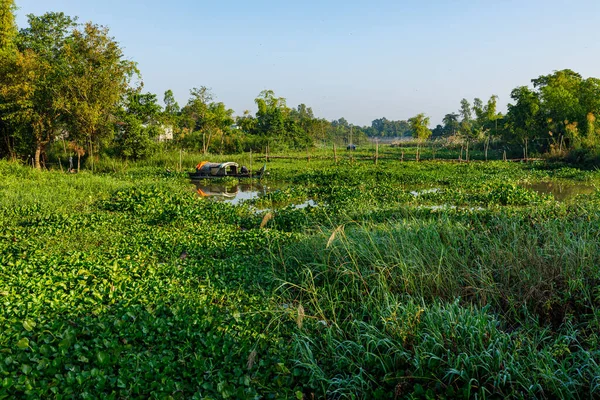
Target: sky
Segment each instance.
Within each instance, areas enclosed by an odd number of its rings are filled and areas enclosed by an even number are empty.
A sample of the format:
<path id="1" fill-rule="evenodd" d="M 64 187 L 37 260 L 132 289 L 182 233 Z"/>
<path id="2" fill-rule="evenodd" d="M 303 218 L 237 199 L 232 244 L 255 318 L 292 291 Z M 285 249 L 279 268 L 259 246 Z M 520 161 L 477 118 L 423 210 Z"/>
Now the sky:
<path id="1" fill-rule="evenodd" d="M 185 104 L 193 87 L 208 86 L 218 100 L 241 115 L 245 109 L 256 111 L 254 100 L 262 90 L 271 89 L 293 107 L 303 103 L 312 108 L 316 116 L 331 120 L 343 117 L 356 125 L 370 125 L 372 120 L 383 117 L 393 120 L 406 119 L 422 112 L 431 117 L 432 126 L 440 122 L 445 114 L 458 111 L 461 99 L 481 98 L 485 103 L 491 95 L 498 95 L 500 111 L 505 111 L 512 88 L 530 84 L 531 79 L 568 67 L 586 77 L 600 77 L 600 32 L 597 25 L 600 14 L 600 1 L 596 0 L 379 0 L 363 1 L 355 0 L 253 1 L 230 0 L 17 0 L 17 24 L 22 28 L 27 24 L 26 15 L 57 11 L 108 27 L 112 36 L 120 43 L 127 58 L 137 62 L 144 82 L 144 91 L 156 93 L 161 100 L 165 91 L 171 88 L 181 106 Z"/>

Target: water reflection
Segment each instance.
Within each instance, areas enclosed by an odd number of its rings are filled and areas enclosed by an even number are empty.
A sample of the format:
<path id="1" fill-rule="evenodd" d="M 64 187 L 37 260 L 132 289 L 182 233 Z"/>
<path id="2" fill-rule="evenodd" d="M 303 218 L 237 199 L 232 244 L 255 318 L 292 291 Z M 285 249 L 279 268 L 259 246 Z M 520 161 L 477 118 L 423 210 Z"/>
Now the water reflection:
<path id="1" fill-rule="evenodd" d="M 589 184 L 553 182 L 539 182 L 535 183 L 521 185 L 524 187 L 535 191 L 542 194 L 551 194 L 558 201 L 567 201 L 579 195 L 587 195 L 592 194 L 597 190 L 595 186 Z"/>
<path id="2" fill-rule="evenodd" d="M 197 193 L 203 197 L 211 198 L 218 201 L 223 201 L 235 205 L 237 205 L 244 201 L 253 200 L 260 198 L 278 190 L 284 189 L 287 185 L 280 183 L 275 183 L 255 182 L 243 184 L 222 184 L 203 181 L 191 181 L 195 184 Z M 318 207 L 317 203 L 310 198 L 299 203 L 293 202 L 286 202 L 279 204 L 271 204 L 271 207 L 278 208 L 291 205 L 295 208 L 300 209 L 310 207 Z"/>
<path id="3" fill-rule="evenodd" d="M 207 183 L 200 181 L 195 182 L 197 193 L 203 197 L 210 197 L 216 200 L 225 201 L 235 205 L 243 201 L 248 200 L 256 199 L 276 189 L 274 187 L 266 184 L 258 183 L 254 183 L 231 185 Z"/>

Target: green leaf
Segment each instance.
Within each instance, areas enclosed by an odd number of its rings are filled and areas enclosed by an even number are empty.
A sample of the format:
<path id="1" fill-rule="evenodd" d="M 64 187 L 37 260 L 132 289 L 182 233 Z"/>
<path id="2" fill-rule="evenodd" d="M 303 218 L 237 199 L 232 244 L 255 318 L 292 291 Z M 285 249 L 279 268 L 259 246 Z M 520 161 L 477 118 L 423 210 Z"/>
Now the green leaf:
<path id="1" fill-rule="evenodd" d="M 99 363 L 103 365 L 107 363 L 109 360 L 109 354 L 105 352 L 98 352 L 96 356 Z"/>
<path id="2" fill-rule="evenodd" d="M 30 332 L 33 330 L 36 325 L 36 323 L 30 320 L 24 320 L 22 324 L 25 330 L 29 331 Z"/>
<path id="3" fill-rule="evenodd" d="M 17 347 L 20 349 L 25 349 L 29 347 L 29 342 L 28 338 L 21 338 L 17 343 Z"/>

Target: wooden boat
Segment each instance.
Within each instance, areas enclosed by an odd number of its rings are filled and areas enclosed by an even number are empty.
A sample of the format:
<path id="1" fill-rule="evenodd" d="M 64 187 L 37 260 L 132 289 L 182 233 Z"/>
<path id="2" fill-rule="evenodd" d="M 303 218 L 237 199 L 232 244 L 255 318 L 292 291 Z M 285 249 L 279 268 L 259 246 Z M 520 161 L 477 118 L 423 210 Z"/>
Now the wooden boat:
<path id="1" fill-rule="evenodd" d="M 196 166 L 196 171 L 188 173 L 191 180 L 195 180 L 221 178 L 229 177 L 240 178 L 256 178 L 260 179 L 264 175 L 266 168 L 266 163 L 261 169 L 255 173 L 253 173 L 243 166 L 240 168 L 239 164 L 234 162 L 214 163 L 203 161 Z"/>

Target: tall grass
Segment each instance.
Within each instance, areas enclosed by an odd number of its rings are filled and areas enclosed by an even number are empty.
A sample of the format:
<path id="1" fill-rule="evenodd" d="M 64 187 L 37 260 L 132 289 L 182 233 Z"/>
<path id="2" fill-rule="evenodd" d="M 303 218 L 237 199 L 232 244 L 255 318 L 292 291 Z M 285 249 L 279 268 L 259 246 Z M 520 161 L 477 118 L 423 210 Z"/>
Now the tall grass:
<path id="1" fill-rule="evenodd" d="M 301 303 L 313 323 L 296 334 L 297 363 L 311 372 L 311 385 L 330 398 L 360 398 L 361 393 L 380 393 L 382 397 L 401 397 L 409 393 L 469 398 L 473 396 L 552 397 L 585 397 L 597 393 L 600 354 L 596 346 L 598 337 L 592 326 L 598 326 L 600 268 L 600 227 L 598 215 L 559 221 L 549 219 L 539 223 L 528 223 L 527 218 L 502 215 L 489 219 L 458 220 L 443 214 L 435 219 L 410 218 L 390 224 L 361 223 L 325 231 L 275 252 L 281 281 L 280 296 Z"/>

